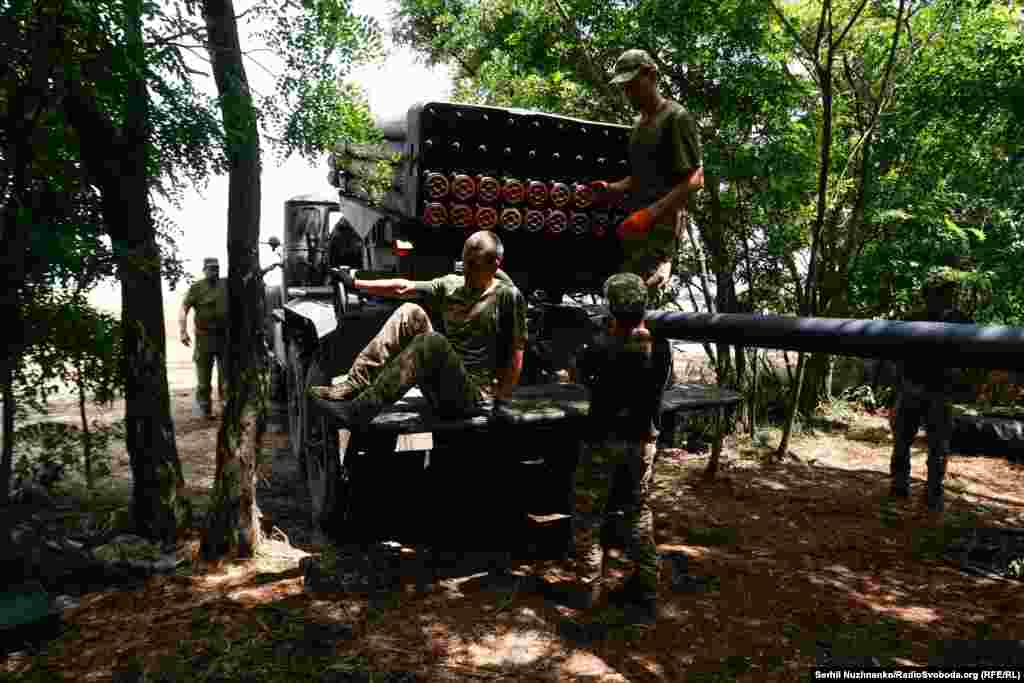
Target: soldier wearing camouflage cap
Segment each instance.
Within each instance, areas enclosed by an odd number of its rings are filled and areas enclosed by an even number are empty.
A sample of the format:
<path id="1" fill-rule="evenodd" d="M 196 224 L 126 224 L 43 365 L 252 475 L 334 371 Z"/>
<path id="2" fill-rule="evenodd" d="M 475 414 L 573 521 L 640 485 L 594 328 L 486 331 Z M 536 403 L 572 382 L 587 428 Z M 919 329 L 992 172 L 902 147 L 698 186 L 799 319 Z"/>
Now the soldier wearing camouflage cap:
<path id="1" fill-rule="evenodd" d="M 653 537 L 653 518 L 648 502 L 653 470 L 662 398 L 671 377 L 671 352 L 667 340 L 653 337 L 643 321 L 648 301 L 648 287 L 641 277 L 630 272 L 612 275 L 603 286 L 610 316 L 607 329 L 578 354 L 578 380 L 590 388 L 591 400 L 585 447 L 576 475 L 576 512 L 573 522 L 581 607 L 595 606 L 604 591 L 604 562 L 606 553 L 601 541 L 601 529 L 608 517 L 608 505 L 612 490 L 622 487 L 629 495 L 623 510 L 630 533 L 629 550 L 636 567 L 633 577 L 618 591 L 608 595 L 609 600 L 622 603 L 640 622 L 649 623 L 656 619 L 658 571 L 658 559 Z"/>
<path id="2" fill-rule="evenodd" d="M 910 447 L 920 427 L 925 425 L 928 436 L 927 478 L 925 501 L 931 511 L 940 512 L 944 509 L 944 493 L 943 482 L 952 429 L 952 398 L 963 388 L 958 381 L 958 372 L 953 368 L 942 368 L 942 358 L 927 358 L 917 362 L 906 362 L 903 367 L 900 390 L 893 412 L 892 428 L 894 445 L 890 466 L 891 486 L 890 495 L 897 497 L 908 497 L 910 493 Z M 956 306 L 958 287 L 955 279 L 944 269 L 936 269 L 930 272 L 921 290 L 925 303 L 924 309 L 909 318 L 917 321 L 963 323 L 971 322 Z"/>
<path id="3" fill-rule="evenodd" d="M 680 231 L 690 196 L 703 186 L 702 148 L 699 133 L 693 117 L 678 103 L 661 96 L 657 89 L 658 65 L 645 50 L 631 49 L 623 53 L 614 64 L 611 83 L 620 86 L 633 107 L 640 113 L 631 132 L 629 144 L 630 175 L 614 182 L 596 181 L 593 185 L 598 201 L 609 202 L 628 194 L 627 208 L 632 212 L 618 229 L 624 256 L 622 269 L 640 275 L 648 287 L 652 306 L 658 305 L 658 299 L 668 283 L 680 236 Z"/>
<path id="4" fill-rule="evenodd" d="M 196 337 L 193 358 L 196 370 L 195 415 L 209 418 L 213 416 L 211 404 L 213 364 L 216 360 L 218 380 L 218 396 L 222 406 L 226 398 L 223 358 L 227 350 L 227 280 L 219 277 L 219 262 L 217 258 L 209 257 L 203 260 L 204 278 L 192 284 L 183 300 L 179 315 L 180 340 L 186 347 L 192 344 L 188 332 L 188 314 L 190 309 L 195 309 L 194 324 Z"/>

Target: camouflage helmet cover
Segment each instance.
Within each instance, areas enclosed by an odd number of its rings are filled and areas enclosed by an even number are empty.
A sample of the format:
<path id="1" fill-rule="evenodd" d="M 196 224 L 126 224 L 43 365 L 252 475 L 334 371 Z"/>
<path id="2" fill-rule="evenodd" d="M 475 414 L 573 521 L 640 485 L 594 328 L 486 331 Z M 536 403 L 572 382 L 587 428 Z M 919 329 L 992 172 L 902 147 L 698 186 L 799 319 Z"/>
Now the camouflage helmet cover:
<path id="1" fill-rule="evenodd" d="M 630 314 L 641 314 L 645 312 L 647 304 L 647 288 L 644 282 L 638 275 L 631 273 L 618 273 L 609 277 L 604 284 L 604 293 L 608 303 L 608 309 L 613 315 Z"/>
<path id="2" fill-rule="evenodd" d="M 612 70 L 612 77 L 609 83 L 616 84 L 624 83 L 632 80 L 646 67 L 656 71 L 657 65 L 649 53 L 640 49 L 631 49 L 624 52 L 616 61 Z"/>

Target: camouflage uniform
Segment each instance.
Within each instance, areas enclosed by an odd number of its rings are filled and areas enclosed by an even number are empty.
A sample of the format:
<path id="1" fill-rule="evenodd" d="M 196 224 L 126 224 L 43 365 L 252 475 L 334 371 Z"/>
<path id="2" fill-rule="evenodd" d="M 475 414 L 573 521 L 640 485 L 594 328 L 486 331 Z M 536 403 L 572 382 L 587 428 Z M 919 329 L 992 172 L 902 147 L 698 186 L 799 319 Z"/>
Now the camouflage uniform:
<path id="1" fill-rule="evenodd" d="M 900 394 L 894 407 L 895 416 L 893 430 L 894 445 L 890 465 L 891 495 L 905 497 L 909 495 L 911 462 L 910 449 L 920 426 L 926 426 L 928 438 L 926 500 L 928 507 L 934 511 L 942 511 L 944 507 L 944 493 L 943 484 L 952 430 L 951 394 L 956 388 L 956 370 L 948 368 L 937 367 L 934 361 L 930 359 L 923 363 L 909 362 L 905 364 Z M 929 300 L 927 312 L 913 319 L 938 322 L 969 323 L 968 319 L 943 298 L 954 291 L 955 286 L 948 282 L 943 282 L 933 275 L 924 289 Z"/>
<path id="2" fill-rule="evenodd" d="M 356 358 L 345 381 L 353 415 L 361 422 L 368 422 L 389 404 L 399 399 L 412 385 L 417 385 L 438 415 L 455 416 L 472 412 L 493 396 L 497 368 L 507 366 L 513 348 L 524 348 L 527 340 L 525 299 L 507 277 L 495 279 L 494 284 L 483 293 L 467 290 L 463 276 L 449 275 L 429 281 L 416 283 L 416 287 L 439 313 L 444 325 L 444 335 L 434 330 L 426 310 L 417 304 L 404 303 L 391 316 L 381 330 Z"/>
<path id="3" fill-rule="evenodd" d="M 227 349 L 227 280 L 221 277 L 214 285 L 205 279 L 200 280 L 192 284 L 185 297 L 184 306 L 195 310 L 194 318 L 195 336 L 193 352 L 193 359 L 196 370 L 196 382 L 195 399 L 204 413 L 209 415 L 210 411 L 212 389 L 211 384 L 214 360 L 217 364 L 218 386 L 218 397 L 223 402 L 226 398 L 226 388 L 224 372 L 223 357 Z"/>
<path id="4" fill-rule="evenodd" d="M 630 169 L 633 189 L 626 207 L 632 212 L 650 206 L 666 195 L 690 172 L 702 166 L 702 148 L 699 133 L 693 117 L 677 102 L 668 99 L 649 124 L 640 125 L 639 120 L 632 130 L 629 142 Z M 676 214 L 664 216 L 647 234 L 626 236 L 622 244 L 624 254 L 623 271 L 636 273 L 646 281 L 661 267 L 670 267 L 678 250 L 679 238 Z M 642 50 L 629 50 L 620 57 L 615 66 L 614 83 L 621 83 L 634 77 L 643 66 L 656 67 L 650 56 Z M 666 286 L 652 287 L 648 294 L 650 304 L 657 304 Z"/>
<path id="5" fill-rule="evenodd" d="M 667 341 L 634 335 L 628 338 L 604 336 L 582 352 L 580 358 L 580 377 L 591 389 L 591 405 L 586 440 L 593 445 L 586 448 L 576 473 L 576 512 L 573 522 L 579 578 L 586 591 L 596 594 L 603 579 L 605 551 L 600 539 L 616 477 L 626 476 L 629 496 L 624 510 L 630 531 L 629 550 L 637 569 L 631 583 L 641 599 L 654 603 L 657 594 L 658 558 L 653 533 L 653 517 L 648 501 L 653 474 L 661 399 L 671 375 L 671 356 Z M 610 277 L 604 287 L 611 315 L 643 312 L 647 298 L 646 284 L 635 274 L 621 273 Z"/>

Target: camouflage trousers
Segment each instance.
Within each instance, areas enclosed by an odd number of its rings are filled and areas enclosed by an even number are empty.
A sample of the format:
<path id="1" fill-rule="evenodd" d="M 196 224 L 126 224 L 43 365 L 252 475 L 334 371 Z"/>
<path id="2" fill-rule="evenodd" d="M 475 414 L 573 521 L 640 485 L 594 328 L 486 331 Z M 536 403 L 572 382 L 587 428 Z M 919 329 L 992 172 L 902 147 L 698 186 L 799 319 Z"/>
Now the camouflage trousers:
<path id="1" fill-rule="evenodd" d="M 353 400 L 358 406 L 361 414 L 374 415 L 399 399 L 414 385 L 418 387 L 438 415 L 452 418 L 472 412 L 482 404 L 482 393 L 467 372 L 461 359 L 444 336 L 435 331 L 425 310 L 417 304 L 407 303 L 399 307 L 389 318 L 378 333 L 355 359 L 345 381 L 356 391 Z"/>
<path id="2" fill-rule="evenodd" d="M 226 388 L 223 359 L 226 348 L 226 340 L 224 335 L 216 334 L 196 334 L 194 340 L 193 357 L 196 373 L 196 381 L 195 400 L 204 412 L 209 412 L 211 404 L 213 366 L 216 360 L 218 380 L 218 397 L 221 402 L 226 401 Z"/>
<path id="3" fill-rule="evenodd" d="M 669 223 L 654 226 L 648 235 L 628 237 L 622 244 L 623 256 L 622 272 L 630 272 L 639 276 L 646 282 L 653 280 L 648 286 L 648 309 L 658 308 L 667 293 L 678 242 L 676 227 Z"/>
<path id="4" fill-rule="evenodd" d="M 890 465 L 893 492 L 902 495 L 909 494 L 911 464 L 910 457 L 910 447 L 921 425 L 925 425 L 928 436 L 927 480 L 926 497 L 929 508 L 940 512 L 943 508 L 943 483 L 946 467 L 946 462 L 952 430 L 952 416 L 951 407 L 946 397 L 938 393 L 927 391 L 913 384 L 905 383 L 895 406 L 894 447 Z"/>
<path id="5" fill-rule="evenodd" d="M 653 534 L 653 516 L 648 501 L 653 475 L 656 446 L 655 442 L 633 442 L 609 441 L 602 444 L 584 448 L 576 473 L 575 485 L 576 507 L 573 525 L 578 577 L 582 583 L 590 585 L 604 578 L 605 550 L 601 542 L 601 529 L 607 516 L 610 495 L 618 476 L 627 476 L 628 500 L 623 508 L 629 533 L 628 552 L 635 565 L 635 580 L 645 598 L 656 598 L 658 575 L 658 557 Z"/>

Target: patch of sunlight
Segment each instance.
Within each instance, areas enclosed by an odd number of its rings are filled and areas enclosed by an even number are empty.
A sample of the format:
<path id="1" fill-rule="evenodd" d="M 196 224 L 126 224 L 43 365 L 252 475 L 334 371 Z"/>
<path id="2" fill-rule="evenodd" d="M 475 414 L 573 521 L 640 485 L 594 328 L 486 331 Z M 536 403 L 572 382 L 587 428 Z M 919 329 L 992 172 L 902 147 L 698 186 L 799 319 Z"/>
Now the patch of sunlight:
<path id="1" fill-rule="evenodd" d="M 303 579 L 301 577 L 292 579 L 286 579 L 260 586 L 238 589 L 227 593 L 229 599 L 248 604 L 258 604 L 282 599 L 303 593 Z"/>
<path id="2" fill-rule="evenodd" d="M 538 630 L 526 630 L 497 635 L 489 635 L 478 641 L 470 643 L 465 648 L 465 655 L 473 666 L 499 666 L 508 665 L 523 666 L 528 665 L 549 654 L 555 647 L 555 643 L 551 636 Z"/>
<path id="3" fill-rule="evenodd" d="M 773 480 L 760 477 L 753 480 L 754 483 L 758 483 L 770 489 L 778 491 L 789 490 L 788 486 L 780 482 Z"/>
<path id="4" fill-rule="evenodd" d="M 892 661 L 896 665 L 904 667 L 919 667 L 924 665 L 914 660 L 907 659 L 901 658 L 893 658 Z"/>
<path id="5" fill-rule="evenodd" d="M 573 679 L 580 677 L 601 677 L 602 682 L 609 682 L 629 681 L 625 677 L 613 670 L 601 659 L 592 653 L 576 650 L 559 666 L 559 670 Z M 647 668 L 646 664 L 642 663 Z"/>
<path id="6" fill-rule="evenodd" d="M 840 575 L 846 578 L 853 578 L 854 574 L 850 568 L 843 565 L 838 564 L 834 564 L 828 566 L 823 569 Z"/>
<path id="7" fill-rule="evenodd" d="M 546 626 L 547 621 L 534 610 L 527 607 L 522 607 L 517 609 L 507 609 L 497 615 L 497 619 L 498 623 L 507 624 L 514 628 L 520 628 L 525 626 L 529 626 L 541 628 Z"/>
<path id="8" fill-rule="evenodd" d="M 678 544 L 658 544 L 657 549 L 659 554 L 672 553 L 684 553 L 695 559 L 700 559 L 705 558 L 710 553 L 707 547 Z"/>
<path id="9" fill-rule="evenodd" d="M 251 569 L 243 564 L 229 562 L 225 562 L 220 568 L 198 576 L 194 578 L 202 587 L 211 588 L 216 588 L 231 582 L 245 577 L 251 573 Z"/>
<path id="10" fill-rule="evenodd" d="M 665 674 L 664 667 L 659 663 L 648 657 L 637 655 L 633 655 L 630 659 L 651 674 L 663 679 Z M 688 658 L 691 660 L 683 663 L 692 664 L 692 658 Z"/>
<path id="11" fill-rule="evenodd" d="M 926 624 L 936 622 L 940 620 L 940 616 L 937 611 L 931 608 L 922 606 L 898 607 L 880 605 L 869 602 L 866 604 L 877 613 L 917 624 Z"/>

